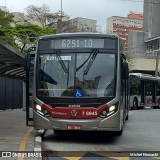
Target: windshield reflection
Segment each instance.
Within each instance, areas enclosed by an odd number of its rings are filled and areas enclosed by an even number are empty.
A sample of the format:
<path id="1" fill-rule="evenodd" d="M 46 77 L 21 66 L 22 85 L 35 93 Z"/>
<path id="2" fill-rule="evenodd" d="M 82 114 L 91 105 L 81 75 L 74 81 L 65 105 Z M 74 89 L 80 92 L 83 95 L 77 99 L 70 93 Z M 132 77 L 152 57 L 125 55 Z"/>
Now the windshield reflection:
<path id="1" fill-rule="evenodd" d="M 73 53 L 67 54 L 63 53 L 53 54 L 47 54 L 39 56 L 39 63 L 40 67 L 39 74 L 40 83 L 38 87 L 38 92 L 39 96 L 55 97 L 59 97 L 70 98 L 70 97 L 81 98 L 107 97 L 108 96 L 113 97 L 115 93 L 114 94 L 115 86 L 115 79 L 114 75 L 115 71 L 115 54 L 103 53 L 99 53 L 97 49 L 94 53 Z"/>

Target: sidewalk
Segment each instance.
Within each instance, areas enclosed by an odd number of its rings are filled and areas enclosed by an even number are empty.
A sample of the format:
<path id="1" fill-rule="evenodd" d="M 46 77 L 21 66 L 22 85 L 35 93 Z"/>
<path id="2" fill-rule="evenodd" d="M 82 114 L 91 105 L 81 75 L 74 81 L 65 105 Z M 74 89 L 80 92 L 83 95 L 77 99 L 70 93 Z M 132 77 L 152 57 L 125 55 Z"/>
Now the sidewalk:
<path id="1" fill-rule="evenodd" d="M 37 130 L 36 132 L 33 128 L 33 127 L 26 126 L 26 111 L 24 111 L 21 109 L 15 109 L 17 110 L 12 110 L 0 111 L 0 151 L 19 151 L 23 152 L 27 151 L 32 152 L 34 151 L 34 143 Z M 19 158 L 4 158 L 0 157 L 1 160 L 2 159 L 19 159 Z M 1 156 L 2 152 L 0 152 L 0 156 Z M 20 159 L 24 159 L 25 158 L 21 158 Z"/>

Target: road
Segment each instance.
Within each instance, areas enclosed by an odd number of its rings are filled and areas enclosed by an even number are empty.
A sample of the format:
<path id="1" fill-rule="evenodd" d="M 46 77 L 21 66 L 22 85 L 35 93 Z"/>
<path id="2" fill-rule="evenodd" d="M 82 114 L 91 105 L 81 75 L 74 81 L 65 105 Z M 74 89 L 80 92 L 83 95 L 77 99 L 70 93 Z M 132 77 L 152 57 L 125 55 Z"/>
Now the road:
<path id="1" fill-rule="evenodd" d="M 119 137 L 117 137 L 100 132 L 91 132 L 87 133 L 83 132 L 81 133 L 71 134 L 55 135 L 53 131 L 52 130 L 48 130 L 45 135 L 42 147 L 44 151 L 91 151 L 113 151 L 117 152 L 126 151 L 160 151 L 160 110 L 158 109 L 144 109 L 142 110 L 131 110 L 129 114 L 129 119 L 126 123 L 124 128 L 123 135 Z"/>

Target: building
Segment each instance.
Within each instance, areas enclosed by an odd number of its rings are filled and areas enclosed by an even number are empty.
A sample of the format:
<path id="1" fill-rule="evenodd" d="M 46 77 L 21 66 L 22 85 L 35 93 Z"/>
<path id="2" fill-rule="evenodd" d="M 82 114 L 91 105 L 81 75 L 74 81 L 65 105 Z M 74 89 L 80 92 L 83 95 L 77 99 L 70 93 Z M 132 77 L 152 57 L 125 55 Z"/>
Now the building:
<path id="1" fill-rule="evenodd" d="M 144 32 L 150 33 L 148 38 L 153 38 L 151 37 L 159 36 L 160 34 L 160 15 L 159 17 L 160 13 L 160 0 L 144 0 L 144 8 L 143 13 L 144 17 L 143 22 L 144 22 L 143 24 Z"/>
<path id="2" fill-rule="evenodd" d="M 136 13 L 130 12 L 132 13 L 128 14 L 128 18 L 131 19 L 139 20 L 143 20 L 143 14 Z"/>
<path id="3" fill-rule="evenodd" d="M 72 23 L 76 26 L 77 30 L 81 32 L 97 32 L 96 27 L 97 29 L 97 21 L 92 19 L 84 18 L 80 17 L 76 17 L 78 18 L 71 19 Z"/>
<path id="4" fill-rule="evenodd" d="M 143 29 L 143 15 L 141 14 L 131 13 L 126 17 L 114 16 L 107 18 L 107 33 L 114 33 L 120 36 L 121 40 L 123 44 L 124 50 L 126 52 L 128 52 L 128 32 L 131 31 L 142 31 Z"/>
<path id="5" fill-rule="evenodd" d="M 132 70 L 134 71 L 139 70 L 149 72 L 156 75 L 156 76 L 159 75 L 160 77 L 160 66 L 159 68 L 160 60 L 160 34 L 160 1 L 158 0 L 144 0 L 144 5 L 143 16 L 144 14 L 143 21 L 143 31 L 139 32 L 129 32 L 129 36 L 128 43 L 130 44 L 129 47 L 129 52 L 132 56 L 132 60 L 135 61 L 131 64 L 134 64 L 134 68 L 132 65 Z"/>

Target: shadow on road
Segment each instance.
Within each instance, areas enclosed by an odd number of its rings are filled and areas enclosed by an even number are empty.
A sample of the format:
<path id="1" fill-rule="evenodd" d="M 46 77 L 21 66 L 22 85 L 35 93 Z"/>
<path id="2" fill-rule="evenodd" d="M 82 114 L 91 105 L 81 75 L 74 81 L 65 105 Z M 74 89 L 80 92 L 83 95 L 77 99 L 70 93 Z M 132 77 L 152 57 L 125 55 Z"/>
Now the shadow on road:
<path id="1" fill-rule="evenodd" d="M 44 137 L 44 141 L 47 141 L 52 142 L 50 141 L 59 142 L 57 141 L 62 142 L 62 141 L 65 142 L 70 142 L 75 141 L 73 142 L 88 143 L 95 143 L 93 144 L 98 143 L 98 144 L 101 143 L 111 143 L 111 144 L 115 142 L 118 137 L 114 135 L 114 133 L 112 132 L 108 133 L 110 132 L 106 132 L 102 131 L 104 132 L 88 131 L 62 131 L 61 133 L 57 134 L 55 134 L 52 130 L 52 134 L 51 135 L 51 130 L 50 132 L 49 130 L 50 134 L 46 134 Z"/>

